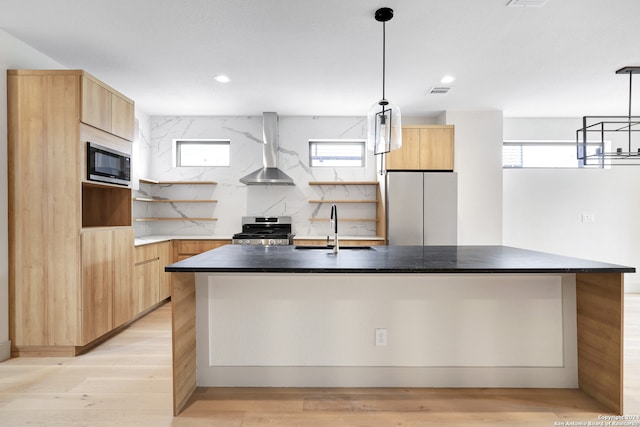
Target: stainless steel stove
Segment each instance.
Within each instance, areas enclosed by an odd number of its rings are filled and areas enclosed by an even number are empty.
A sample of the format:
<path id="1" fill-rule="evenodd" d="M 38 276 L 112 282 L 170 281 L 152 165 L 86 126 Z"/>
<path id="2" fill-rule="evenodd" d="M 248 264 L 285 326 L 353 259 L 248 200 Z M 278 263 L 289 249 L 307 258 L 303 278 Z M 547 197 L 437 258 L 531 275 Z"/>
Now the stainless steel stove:
<path id="1" fill-rule="evenodd" d="M 266 217 L 247 216 L 242 218 L 242 232 L 233 235 L 232 244 L 253 245 L 261 245 L 265 246 L 272 245 L 293 245 L 292 220 L 290 216 Z"/>

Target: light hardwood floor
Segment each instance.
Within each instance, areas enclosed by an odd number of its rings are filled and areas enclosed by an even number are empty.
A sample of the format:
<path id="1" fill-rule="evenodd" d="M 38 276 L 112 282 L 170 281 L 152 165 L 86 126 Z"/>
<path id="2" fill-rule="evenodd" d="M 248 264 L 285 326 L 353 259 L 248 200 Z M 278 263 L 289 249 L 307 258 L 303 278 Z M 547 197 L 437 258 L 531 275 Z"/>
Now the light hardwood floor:
<path id="1" fill-rule="evenodd" d="M 596 403 L 577 390 L 445 389 L 264 389 L 222 388 L 199 389 L 184 412 L 178 417 L 172 418 L 171 385 L 171 370 L 170 305 L 166 304 L 87 354 L 74 358 L 19 358 L 0 363 L 0 426 L 224 426 L 442 426 L 553 426 L 565 422 L 603 422 L 597 416 L 608 414 Z M 625 415 L 639 415 L 635 420 L 620 420 L 640 427 L 640 295 L 625 297 Z"/>

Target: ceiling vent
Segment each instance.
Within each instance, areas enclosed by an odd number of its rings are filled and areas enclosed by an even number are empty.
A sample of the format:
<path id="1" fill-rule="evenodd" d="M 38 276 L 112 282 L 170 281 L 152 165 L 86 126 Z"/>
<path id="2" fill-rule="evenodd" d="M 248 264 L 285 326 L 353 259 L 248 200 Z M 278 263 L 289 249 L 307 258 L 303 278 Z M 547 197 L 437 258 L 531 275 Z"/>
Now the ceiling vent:
<path id="1" fill-rule="evenodd" d="M 547 1 L 548 0 L 510 0 L 508 4 L 506 5 L 509 7 L 540 7 L 544 6 Z"/>
<path id="2" fill-rule="evenodd" d="M 428 91 L 428 95 L 441 95 L 448 94 L 448 93 L 451 89 L 451 87 L 445 86 L 436 86 L 438 87 L 433 87 Z"/>

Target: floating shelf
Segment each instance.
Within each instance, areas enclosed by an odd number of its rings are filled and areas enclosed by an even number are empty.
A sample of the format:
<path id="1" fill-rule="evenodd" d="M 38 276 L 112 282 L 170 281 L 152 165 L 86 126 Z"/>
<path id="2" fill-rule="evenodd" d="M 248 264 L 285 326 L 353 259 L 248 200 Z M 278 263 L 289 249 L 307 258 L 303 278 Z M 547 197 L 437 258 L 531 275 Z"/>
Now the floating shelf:
<path id="1" fill-rule="evenodd" d="M 138 218 L 134 220 L 137 222 L 160 221 L 215 221 L 218 219 L 216 218 L 187 218 L 179 217 L 181 218 L 173 217 L 157 217 L 153 218 Z"/>
<path id="2" fill-rule="evenodd" d="M 377 186 L 379 182 L 375 181 L 311 181 L 307 184 L 312 185 L 367 185 L 373 185 Z"/>
<path id="3" fill-rule="evenodd" d="M 138 182 L 142 183 L 160 185 L 215 185 L 218 183 L 214 181 L 157 181 L 148 179 L 140 178 Z"/>
<path id="4" fill-rule="evenodd" d="M 219 202 L 216 200 L 192 200 L 186 199 L 182 200 L 174 199 L 156 199 L 148 198 L 134 197 L 132 200 L 141 202 L 162 203 L 214 203 Z"/>

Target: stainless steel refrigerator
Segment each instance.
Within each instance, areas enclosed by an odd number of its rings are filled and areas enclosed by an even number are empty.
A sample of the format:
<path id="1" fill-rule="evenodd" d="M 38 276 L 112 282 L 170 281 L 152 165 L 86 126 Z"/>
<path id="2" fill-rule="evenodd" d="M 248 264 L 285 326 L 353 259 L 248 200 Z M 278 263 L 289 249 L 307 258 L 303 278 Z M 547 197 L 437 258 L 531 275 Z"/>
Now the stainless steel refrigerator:
<path id="1" fill-rule="evenodd" d="M 391 171 L 386 174 L 387 236 L 390 245 L 457 245 L 457 172 L 399 172 Z"/>

